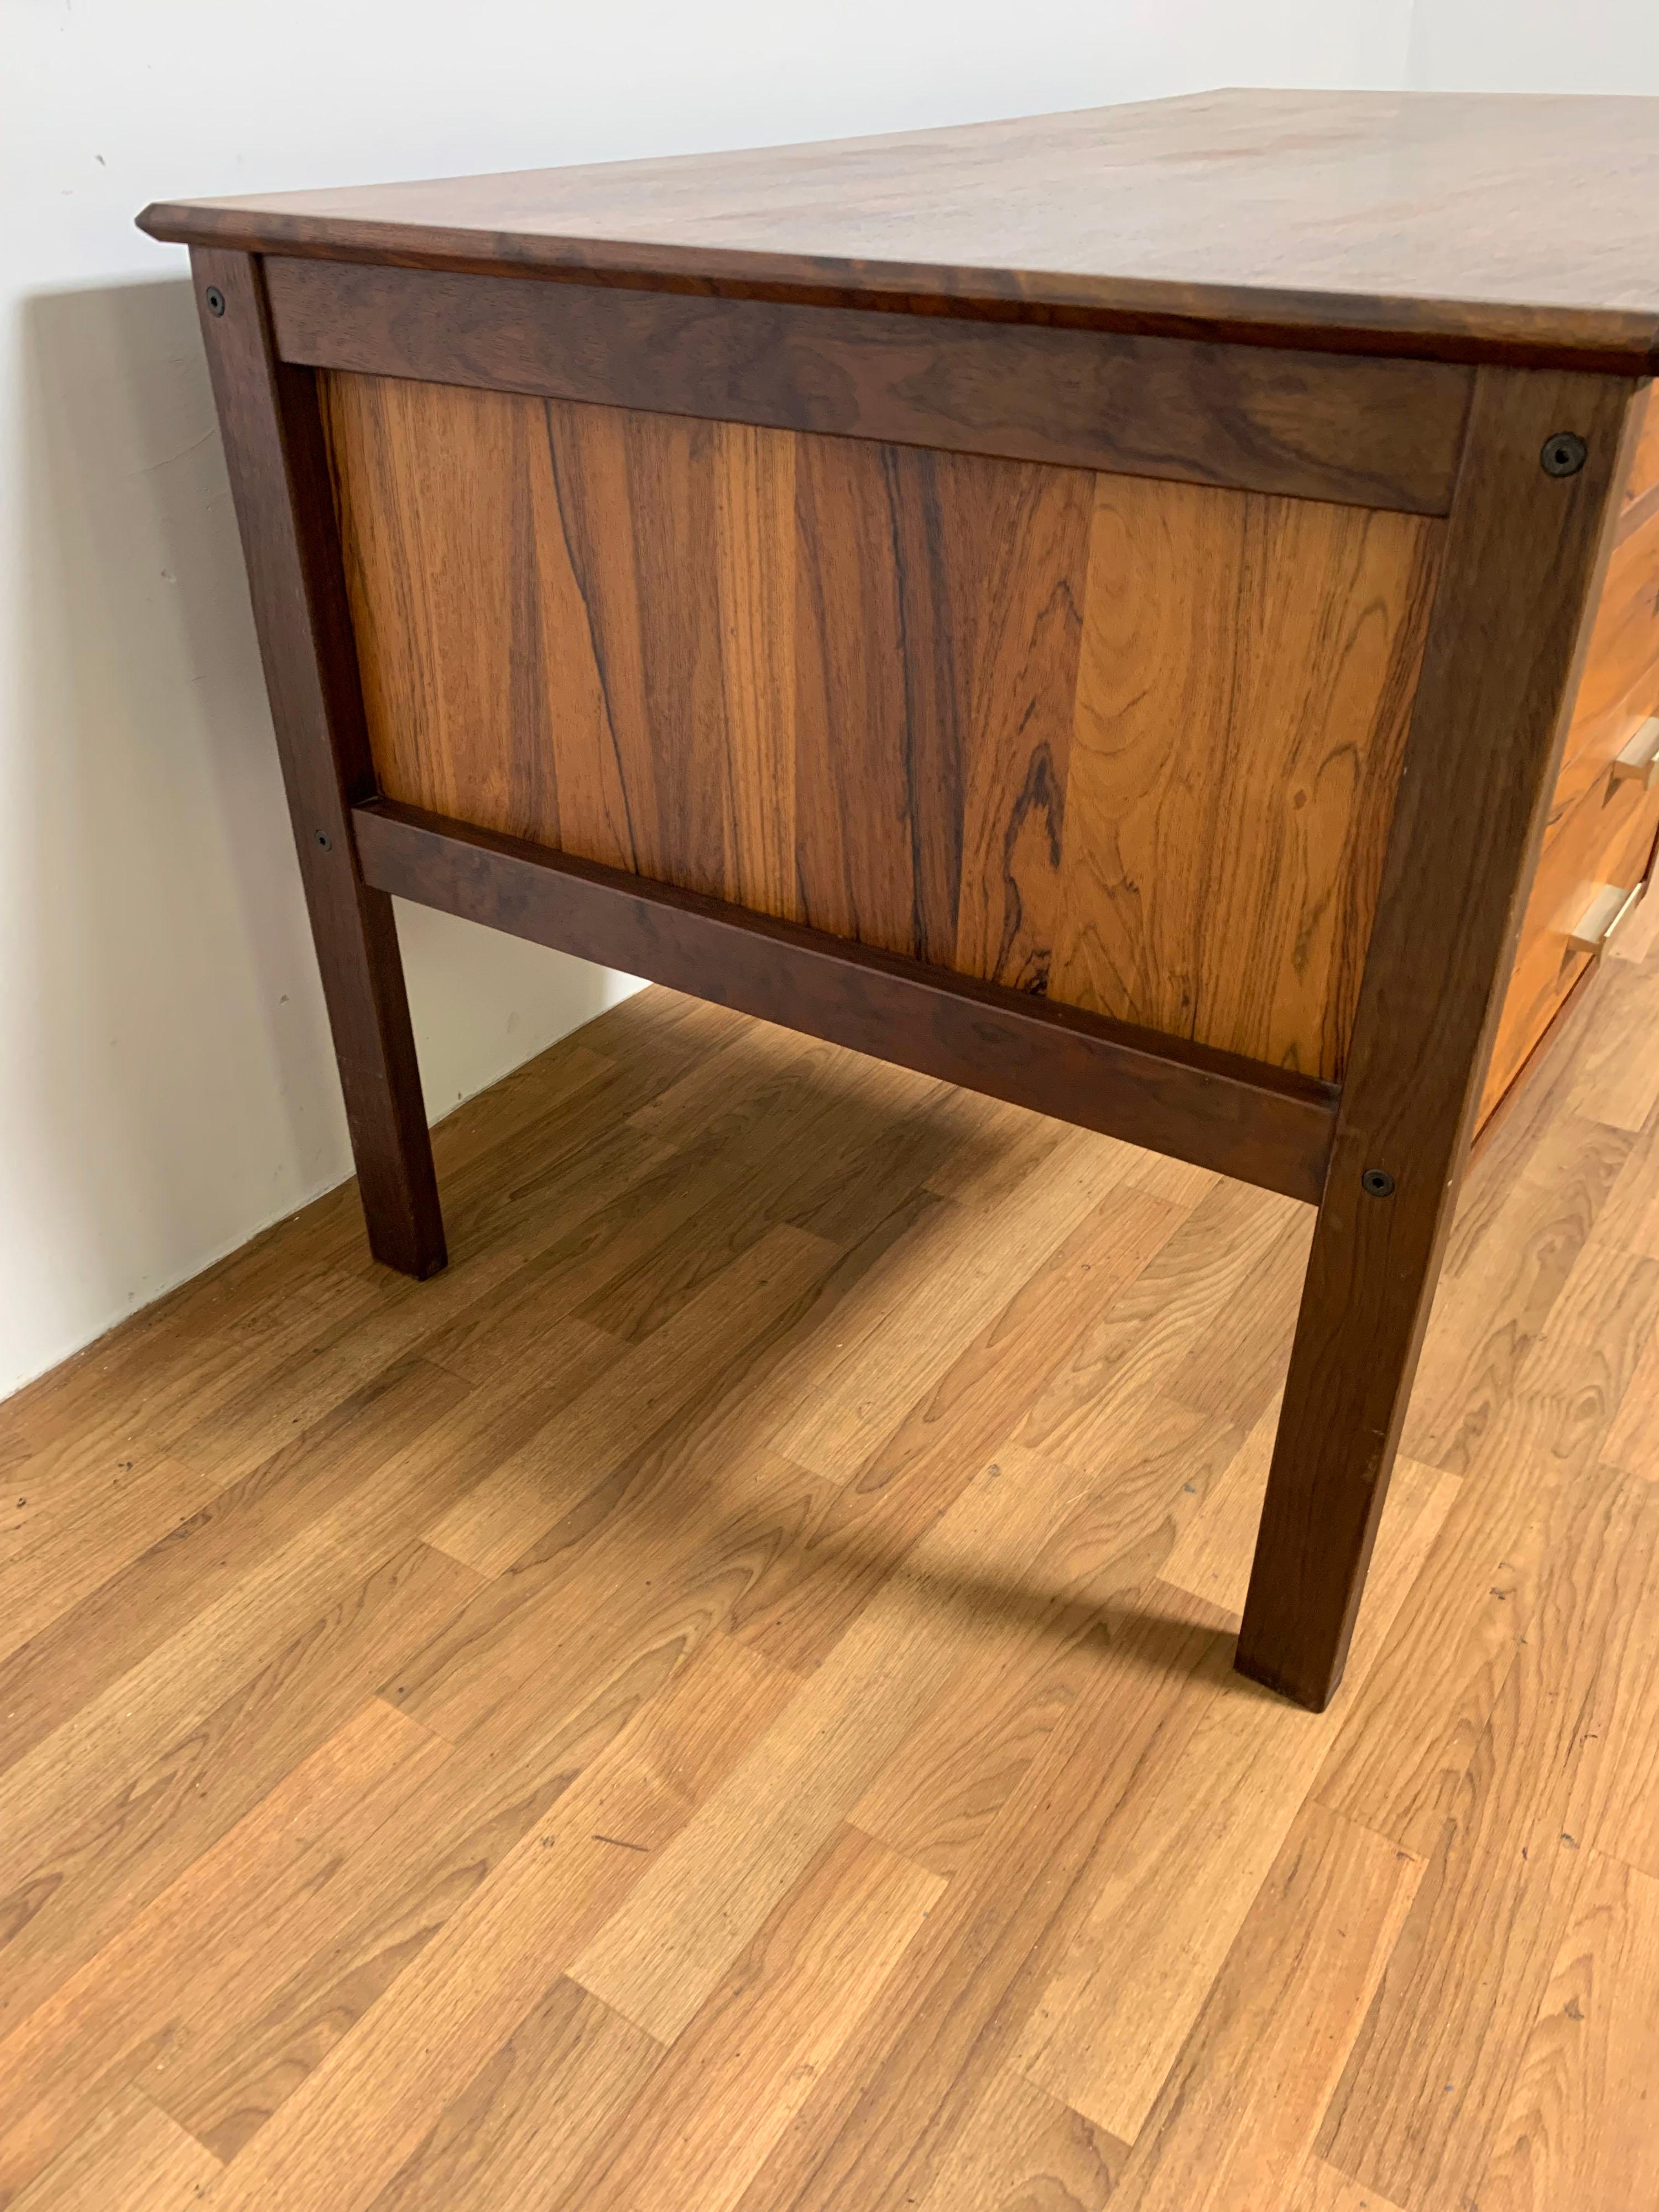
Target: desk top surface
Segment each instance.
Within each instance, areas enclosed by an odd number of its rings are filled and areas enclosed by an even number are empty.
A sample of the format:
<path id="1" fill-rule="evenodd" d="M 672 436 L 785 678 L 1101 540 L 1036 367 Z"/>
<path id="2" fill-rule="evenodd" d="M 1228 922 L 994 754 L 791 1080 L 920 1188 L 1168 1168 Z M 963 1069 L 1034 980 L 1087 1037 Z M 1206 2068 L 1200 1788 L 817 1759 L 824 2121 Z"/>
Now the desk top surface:
<path id="1" fill-rule="evenodd" d="M 1547 360 L 1640 374 L 1659 364 L 1659 100 L 1622 97 L 1223 91 L 1161 101 L 818 144 L 227 199 L 155 204 L 139 220 L 156 237 L 245 249 L 436 267 L 668 283 L 721 292 L 845 299 L 896 307 L 954 302 L 961 311 L 1478 359 Z"/>

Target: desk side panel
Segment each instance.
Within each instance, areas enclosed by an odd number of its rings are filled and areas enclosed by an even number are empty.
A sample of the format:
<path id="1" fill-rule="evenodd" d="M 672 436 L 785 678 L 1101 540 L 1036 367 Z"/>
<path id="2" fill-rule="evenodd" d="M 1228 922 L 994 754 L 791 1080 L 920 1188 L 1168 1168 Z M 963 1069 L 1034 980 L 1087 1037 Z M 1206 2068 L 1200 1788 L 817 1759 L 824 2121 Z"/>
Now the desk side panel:
<path id="1" fill-rule="evenodd" d="M 1581 926 L 1609 888 L 1628 892 L 1650 877 L 1659 826 L 1659 775 L 1652 785 L 1615 771 L 1620 755 L 1633 742 L 1639 755 L 1659 745 L 1659 411 L 1650 388 L 1643 402 L 1645 410 L 1577 687 L 1539 866 L 1531 889 L 1480 1106 L 1481 1124 L 1492 1116 L 1599 956 L 1575 940 Z"/>
<path id="2" fill-rule="evenodd" d="M 1341 1075 L 1443 524 L 1421 516 L 619 408 L 342 373 L 322 377 L 365 696 L 380 784 L 387 798 L 886 951 L 1327 1079 Z"/>

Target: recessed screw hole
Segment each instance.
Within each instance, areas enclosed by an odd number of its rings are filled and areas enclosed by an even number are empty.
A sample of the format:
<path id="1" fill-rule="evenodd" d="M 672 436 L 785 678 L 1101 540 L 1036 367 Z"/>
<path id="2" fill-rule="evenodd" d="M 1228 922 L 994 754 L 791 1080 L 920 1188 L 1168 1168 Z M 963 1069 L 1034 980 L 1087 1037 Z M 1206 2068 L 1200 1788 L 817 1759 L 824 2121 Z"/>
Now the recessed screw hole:
<path id="1" fill-rule="evenodd" d="M 1540 455 L 1541 466 L 1553 477 L 1567 477 L 1577 473 L 1584 465 L 1588 450 L 1584 441 L 1576 434 L 1564 431 L 1552 434 L 1545 442 Z"/>
<path id="2" fill-rule="evenodd" d="M 1364 1170 L 1361 1177 L 1362 1188 L 1370 1196 L 1382 1198 L 1392 1195 L 1395 1188 L 1395 1179 L 1387 1170 L 1374 1168 Z"/>
<path id="3" fill-rule="evenodd" d="M 226 309 L 225 295 L 217 286 L 209 286 L 205 292 L 205 301 L 210 313 L 216 317 L 222 316 Z"/>
<path id="4" fill-rule="evenodd" d="M 331 841 L 327 832 L 319 830 L 315 833 L 317 845 L 324 851 L 331 850 Z"/>

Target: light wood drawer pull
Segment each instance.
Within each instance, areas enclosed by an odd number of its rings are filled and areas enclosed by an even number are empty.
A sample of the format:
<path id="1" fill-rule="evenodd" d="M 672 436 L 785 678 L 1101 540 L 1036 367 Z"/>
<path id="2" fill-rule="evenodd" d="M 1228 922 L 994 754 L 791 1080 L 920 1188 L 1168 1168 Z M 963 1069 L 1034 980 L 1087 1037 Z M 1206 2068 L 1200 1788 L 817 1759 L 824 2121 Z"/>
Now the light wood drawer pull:
<path id="1" fill-rule="evenodd" d="M 1659 781 L 1659 715 L 1646 720 L 1612 763 L 1611 774 L 1614 782 L 1628 780 L 1637 781 L 1648 789 Z"/>
<path id="2" fill-rule="evenodd" d="M 1601 952 L 1648 888 L 1644 880 L 1628 890 L 1620 886 L 1600 886 L 1576 927 L 1569 933 L 1569 943 L 1573 950 L 1595 956 Z"/>

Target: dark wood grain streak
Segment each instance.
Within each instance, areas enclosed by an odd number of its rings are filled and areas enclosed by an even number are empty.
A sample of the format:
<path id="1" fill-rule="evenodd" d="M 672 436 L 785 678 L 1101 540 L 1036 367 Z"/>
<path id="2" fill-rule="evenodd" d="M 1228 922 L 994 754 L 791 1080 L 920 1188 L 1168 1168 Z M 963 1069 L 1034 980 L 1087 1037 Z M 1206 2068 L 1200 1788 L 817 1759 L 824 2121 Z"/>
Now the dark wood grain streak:
<path id="1" fill-rule="evenodd" d="M 272 257 L 266 271 L 283 357 L 313 367 L 460 385 L 1427 514 L 1445 513 L 1468 407 L 1468 371 L 1441 364 L 1148 337 L 431 272 Z"/>
<path id="2" fill-rule="evenodd" d="M 312 256 L 843 299 L 878 307 L 962 311 L 1302 345 L 1646 373 L 1659 338 L 1659 141 L 1653 101 L 1638 99 L 1237 90 L 891 136 L 557 169 L 152 206 L 140 220 L 155 236 Z"/>
<path id="3" fill-rule="evenodd" d="M 347 809 L 374 786 L 313 375 L 276 359 L 258 263 L 237 253 L 198 250 L 192 269 L 296 846 L 331 1026 L 371 1248 L 385 1263 L 423 1279 L 446 1265 L 446 1245 L 391 901 L 356 875 Z M 210 288 L 224 304 L 217 314 L 206 303 Z"/>
<path id="4" fill-rule="evenodd" d="M 1465 459 L 1453 507 L 1318 1224 L 1314 1239 L 1238 1649 L 1240 1670 L 1318 1710 L 1340 1682 L 1561 754 L 1636 428 L 1631 381 L 1491 369 L 1478 378 Z M 1544 441 L 1565 428 L 1586 439 L 1589 459 L 1577 476 L 1556 480 L 1539 465 Z M 1360 1177 L 1373 1168 L 1395 1177 L 1392 1197 L 1367 1195 Z"/>
<path id="5" fill-rule="evenodd" d="M 938 970 L 710 899 L 381 800 L 354 808 L 353 822 L 365 880 L 395 893 L 1057 1117 L 1158 1150 L 1309 1202 L 1317 1201 L 1337 1096 L 1333 1087 Z"/>
<path id="6" fill-rule="evenodd" d="M 801 921 L 817 930 L 897 954 L 943 960 L 942 929 L 960 869 L 960 780 L 952 763 L 937 791 L 918 785 L 911 713 L 927 682 L 924 633 L 919 681 L 912 684 L 905 611 L 915 595 L 904 539 L 915 540 L 916 527 L 896 528 L 899 471 L 882 449 L 811 442 L 795 456 L 797 537 L 812 553 L 796 565 L 793 848 Z M 921 493 L 927 473 L 927 456 L 918 456 L 912 495 Z M 862 557 L 835 559 L 834 548 L 856 548 Z"/>
<path id="7" fill-rule="evenodd" d="M 794 456 L 797 538 L 794 635 L 795 872 L 801 921 L 833 934 L 1030 991 L 1046 990 L 1060 906 L 1062 824 L 1088 556 L 1092 479 L 1079 471 L 988 465 L 977 458 L 851 441 L 801 441 Z"/>
<path id="8" fill-rule="evenodd" d="M 1336 1082 L 1345 1063 L 1443 527 L 1436 518 L 348 372 L 321 373 L 378 787 L 385 798 L 1146 1028 Z"/>

